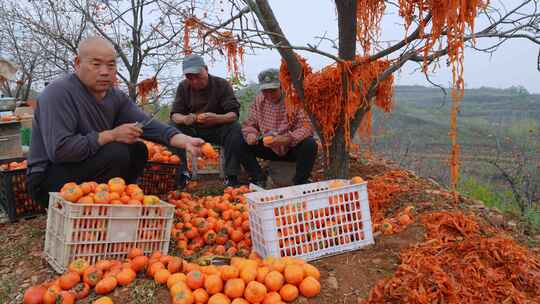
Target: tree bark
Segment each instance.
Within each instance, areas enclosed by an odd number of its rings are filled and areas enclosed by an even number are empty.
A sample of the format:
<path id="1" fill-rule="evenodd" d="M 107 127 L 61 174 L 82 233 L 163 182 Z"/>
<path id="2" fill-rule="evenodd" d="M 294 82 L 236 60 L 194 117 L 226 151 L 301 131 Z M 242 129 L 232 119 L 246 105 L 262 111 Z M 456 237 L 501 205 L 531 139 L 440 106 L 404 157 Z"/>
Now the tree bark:
<path id="1" fill-rule="evenodd" d="M 357 0 L 335 0 L 338 16 L 339 40 L 339 58 L 348 61 L 353 61 L 356 53 L 356 38 L 357 20 L 356 18 Z M 331 143 L 329 156 L 327 155 L 329 163 L 328 169 L 326 170 L 325 175 L 328 178 L 347 178 L 349 171 L 349 148 L 346 143 L 345 136 L 345 113 L 342 111 L 341 116 L 340 123 L 337 128 Z M 342 76 L 343 82 L 343 99 L 348 99 L 348 76 L 345 72 Z"/>

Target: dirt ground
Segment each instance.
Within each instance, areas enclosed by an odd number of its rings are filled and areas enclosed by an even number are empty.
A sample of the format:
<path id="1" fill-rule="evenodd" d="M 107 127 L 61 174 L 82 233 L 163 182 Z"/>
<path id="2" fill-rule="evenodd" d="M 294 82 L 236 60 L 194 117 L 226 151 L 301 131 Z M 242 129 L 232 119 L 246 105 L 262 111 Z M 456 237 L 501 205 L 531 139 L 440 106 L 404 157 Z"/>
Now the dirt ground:
<path id="1" fill-rule="evenodd" d="M 375 235 L 375 244 L 359 250 L 321 259 L 313 262 L 321 271 L 321 294 L 313 299 L 300 298 L 295 303 L 357 303 L 359 299 L 365 298 L 377 281 L 392 274 L 400 263 L 399 254 L 402 249 L 422 242 L 425 237 L 423 226 L 417 223 L 399 233 L 388 236 Z M 11 224 L 0 224 L 0 243 L 2 247 L 0 251 L 0 303 L 21 303 L 24 290 L 31 285 L 45 281 L 56 275 L 42 256 L 47 217 L 41 216 L 30 220 L 24 220 Z M 523 244 L 536 246 L 534 250 L 538 253 L 538 244 L 530 241 L 524 228 L 515 220 L 505 218 L 499 213 L 485 207 L 479 202 L 460 197 L 460 203 L 455 205 L 447 191 L 433 182 L 418 177 L 410 172 L 406 172 L 406 177 L 397 181 L 410 189 L 393 197 L 392 206 L 385 211 L 389 215 L 404 205 L 415 205 L 419 213 L 427 211 L 459 208 L 475 212 L 481 219 L 502 231 L 506 231 Z M 116 288 L 111 297 L 119 303 L 170 303 L 166 288 L 157 286 L 150 280 L 140 277 L 130 287 Z M 368 163 L 352 162 L 351 176 L 358 175 L 368 180 L 396 168 L 381 160 L 372 159 Z M 199 194 L 215 194 L 222 190 L 222 182 L 215 177 L 199 180 L 193 191 Z M 90 303 L 95 298 L 91 296 L 81 303 Z M 322 170 L 318 169 L 315 175 L 320 178 Z"/>

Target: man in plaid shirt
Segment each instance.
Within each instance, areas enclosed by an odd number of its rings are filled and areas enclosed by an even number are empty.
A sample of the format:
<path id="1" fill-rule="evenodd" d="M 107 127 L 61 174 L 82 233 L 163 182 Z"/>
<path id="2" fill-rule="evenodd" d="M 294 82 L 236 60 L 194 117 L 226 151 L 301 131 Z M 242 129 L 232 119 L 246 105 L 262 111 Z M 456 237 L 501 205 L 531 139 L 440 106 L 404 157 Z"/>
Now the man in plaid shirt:
<path id="1" fill-rule="evenodd" d="M 284 100 L 279 81 L 279 71 L 275 69 L 268 69 L 258 75 L 261 92 L 252 104 L 247 118 L 244 122 L 242 128 L 243 137 L 239 147 L 239 159 L 253 182 L 264 187 L 266 183 L 266 179 L 255 157 L 270 160 L 296 162 L 296 173 L 293 179 L 295 185 L 308 183 L 317 153 L 317 145 L 313 137 L 313 130 L 309 119 L 303 110 L 295 111 L 291 117 L 287 115 Z"/>

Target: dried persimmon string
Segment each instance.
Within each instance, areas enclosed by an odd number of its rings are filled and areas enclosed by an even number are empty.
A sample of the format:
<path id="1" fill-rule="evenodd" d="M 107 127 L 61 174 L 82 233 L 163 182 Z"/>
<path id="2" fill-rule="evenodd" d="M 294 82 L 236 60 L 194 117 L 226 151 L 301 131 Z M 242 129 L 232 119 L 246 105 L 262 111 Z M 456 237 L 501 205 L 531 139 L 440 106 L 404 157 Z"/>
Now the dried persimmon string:
<path id="1" fill-rule="evenodd" d="M 401 254 L 401 264 L 392 277 L 379 281 L 371 291 L 368 298 L 360 303 L 364 304 L 387 303 L 540 303 L 540 258 L 511 239 L 501 236 L 487 237 L 481 236 L 480 227 L 473 217 L 457 212 L 443 212 L 422 215 L 421 221 L 426 227 L 428 240 L 424 243 L 405 250 Z"/>

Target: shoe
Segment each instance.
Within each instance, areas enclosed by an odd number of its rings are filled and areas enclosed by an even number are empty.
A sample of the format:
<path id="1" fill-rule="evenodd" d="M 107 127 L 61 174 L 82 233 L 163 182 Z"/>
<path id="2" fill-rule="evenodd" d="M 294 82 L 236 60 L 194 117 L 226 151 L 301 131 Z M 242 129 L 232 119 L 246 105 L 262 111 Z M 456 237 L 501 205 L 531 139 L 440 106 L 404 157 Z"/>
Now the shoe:
<path id="1" fill-rule="evenodd" d="M 235 188 L 239 186 L 240 186 L 240 184 L 237 176 L 231 175 L 232 176 L 227 176 L 224 181 L 224 185 L 227 187 L 231 187 Z"/>
<path id="2" fill-rule="evenodd" d="M 176 184 L 178 189 L 184 189 L 186 186 L 191 180 L 191 175 L 188 171 L 184 171 L 177 175 L 177 177 Z"/>
<path id="3" fill-rule="evenodd" d="M 250 183 L 254 184 L 264 189 L 266 189 L 267 185 L 267 179 L 265 178 L 259 178 L 257 179 L 250 179 Z"/>
<path id="4" fill-rule="evenodd" d="M 295 182 L 294 181 L 294 185 L 301 185 L 306 184 L 313 183 L 313 181 L 309 179 L 306 179 L 301 181 Z"/>

